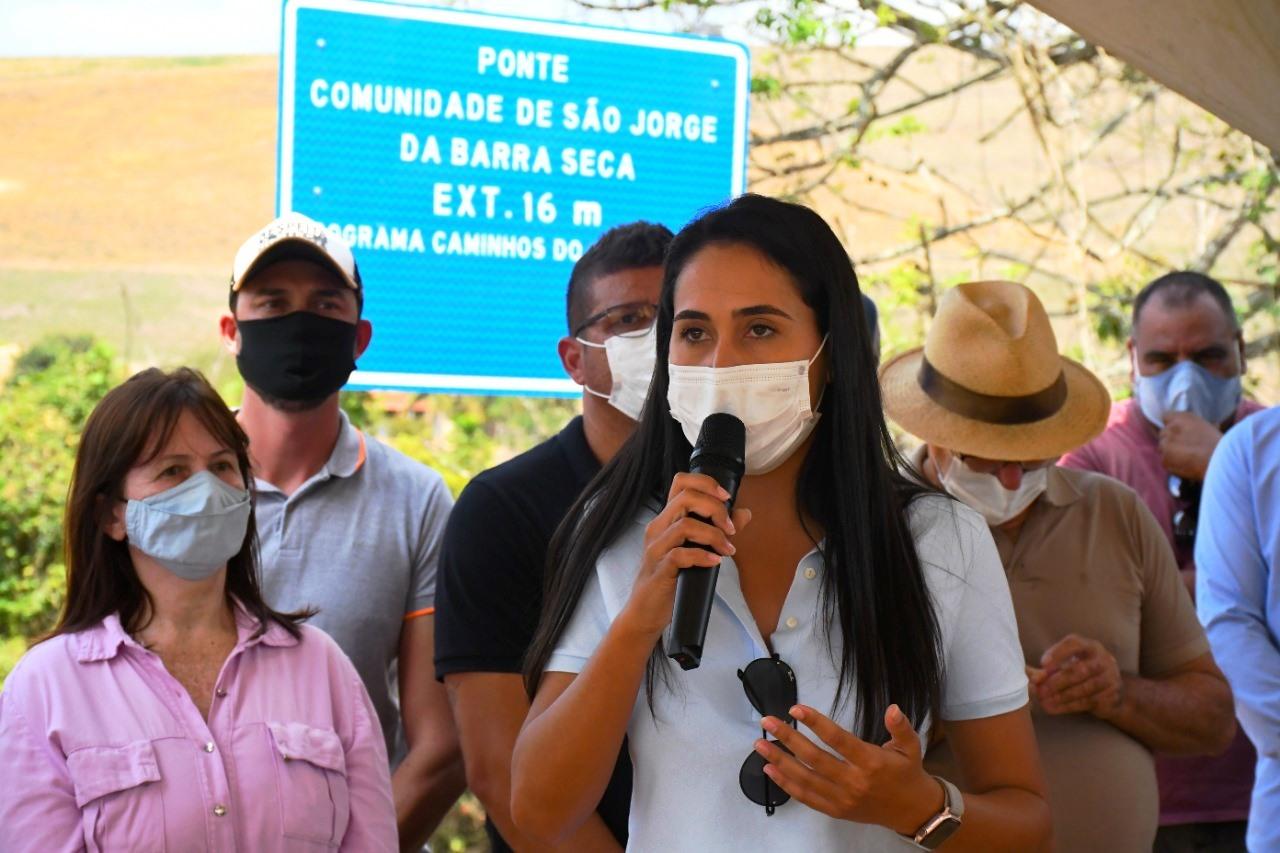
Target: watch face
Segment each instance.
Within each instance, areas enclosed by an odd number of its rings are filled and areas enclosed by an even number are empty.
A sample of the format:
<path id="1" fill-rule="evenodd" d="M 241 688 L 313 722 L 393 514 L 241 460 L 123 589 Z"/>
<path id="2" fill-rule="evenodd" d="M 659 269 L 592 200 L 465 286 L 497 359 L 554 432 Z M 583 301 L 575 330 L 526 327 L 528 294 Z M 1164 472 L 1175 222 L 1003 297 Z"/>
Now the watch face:
<path id="1" fill-rule="evenodd" d="M 959 829 L 961 822 L 960 818 L 953 815 L 945 815 L 928 833 L 918 844 L 928 850 L 936 849 Z"/>

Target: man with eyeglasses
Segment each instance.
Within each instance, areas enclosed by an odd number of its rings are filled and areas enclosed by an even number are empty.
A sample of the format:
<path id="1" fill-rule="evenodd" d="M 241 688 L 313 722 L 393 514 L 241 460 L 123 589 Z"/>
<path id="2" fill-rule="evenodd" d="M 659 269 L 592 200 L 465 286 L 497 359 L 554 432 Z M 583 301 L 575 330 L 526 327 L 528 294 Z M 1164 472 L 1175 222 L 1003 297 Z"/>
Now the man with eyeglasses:
<path id="1" fill-rule="evenodd" d="M 1150 509 L 1175 552 L 1184 583 L 1195 594 L 1194 544 L 1201 501 L 1201 486 L 1211 456 L 1226 430 L 1263 407 L 1241 395 L 1241 378 L 1245 370 L 1244 340 L 1228 293 L 1218 281 L 1199 273 L 1185 271 L 1166 274 L 1147 284 L 1134 300 L 1131 335 L 1128 345 L 1134 396 L 1113 406 L 1107 430 L 1092 442 L 1062 458 L 1059 465 L 1112 476 L 1134 489 Z M 1155 853 L 1190 851 L 1236 851 L 1243 848 L 1257 753 L 1242 730 L 1226 753 L 1218 757 L 1160 758 L 1157 763 L 1161 802 L 1161 827 L 1156 840 Z"/>
<path id="2" fill-rule="evenodd" d="M 547 548 L 554 530 L 580 492 L 632 433 L 650 384 L 657 350 L 652 327 L 661 288 L 663 256 L 674 234 L 661 225 L 637 222 L 609 229 L 574 265 L 567 292 L 567 334 L 557 346 L 565 372 L 583 388 L 582 413 L 550 440 L 476 477 L 461 494 L 446 529 L 437 592 L 436 671 L 447 687 L 462 744 L 469 786 L 486 808 L 488 833 L 494 851 L 541 849 L 517 831 L 510 817 L 510 767 L 514 742 L 530 707 L 520 675 L 523 657 L 533 637 L 540 614 Z M 570 850 L 618 851 L 626 845 L 632 772 L 625 747 L 595 815 L 563 847 Z"/>
<path id="3" fill-rule="evenodd" d="M 1064 853 L 1150 850 L 1159 813 L 1153 753 L 1204 754 L 1225 750 L 1235 730 L 1231 692 L 1213 658 L 1162 532 L 1135 492 L 1108 477 L 1056 467 L 1053 461 L 1102 432 L 1110 402 L 1104 385 L 1082 366 L 1059 355 L 1046 311 L 1031 290 L 1011 282 L 979 282 L 942 302 L 922 348 L 892 359 L 880 372 L 886 412 L 925 443 L 912 460 L 921 478 L 980 512 L 988 522 L 1008 579 L 1029 678 L 1033 719 L 1048 787 L 1056 850 Z M 955 780 L 958 764 L 945 739 L 930 749 L 926 764 L 931 773 Z"/>

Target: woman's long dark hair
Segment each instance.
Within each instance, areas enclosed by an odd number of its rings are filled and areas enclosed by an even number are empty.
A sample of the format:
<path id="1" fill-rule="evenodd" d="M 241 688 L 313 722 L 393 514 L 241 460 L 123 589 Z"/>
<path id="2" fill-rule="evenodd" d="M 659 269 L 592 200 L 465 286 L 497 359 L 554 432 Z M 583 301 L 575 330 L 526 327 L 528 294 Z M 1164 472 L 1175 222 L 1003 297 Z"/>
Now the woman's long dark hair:
<path id="1" fill-rule="evenodd" d="M 118 613 L 123 628 L 132 633 L 146 626 L 144 620 L 152 610 L 150 598 L 137 576 L 126 541 L 116 541 L 104 532 L 114 506 L 123 500 L 123 485 L 130 470 L 153 459 L 166 445 L 184 411 L 191 413 L 214 438 L 235 453 L 242 480 L 250 490 L 253 484 L 247 436 L 219 395 L 199 372 L 183 367 L 168 373 L 150 367 L 108 392 L 89 416 L 80 437 L 64 520 L 64 543 L 68 594 L 58 622 L 47 638 L 92 628 L 112 613 Z M 270 608 L 263 600 L 258 576 L 256 527 L 252 512 L 241 548 L 227 563 L 225 592 L 229 606 L 236 600 L 257 621 L 259 634 L 275 621 L 295 637 L 301 636 L 297 624 L 309 613 L 281 614 Z"/>
<path id="2" fill-rule="evenodd" d="M 900 474 L 903 463 L 885 426 L 875 363 L 856 276 L 841 243 L 820 216 L 803 206 L 748 194 L 693 221 L 677 235 L 668 252 L 656 324 L 658 358 L 650 391 L 636 431 L 582 494 L 559 527 L 551 542 L 542 619 L 526 659 L 525 684 L 532 695 L 602 551 L 648 506 L 661 507 L 674 474 L 687 470 L 691 447 L 669 410 L 667 357 L 673 322 L 674 289 L 679 275 L 694 256 L 709 245 L 744 245 L 760 252 L 794 279 L 806 304 L 815 312 L 821 333 L 826 334 L 830 381 L 821 402 L 822 414 L 797 480 L 797 503 L 801 513 L 820 525 L 824 563 L 821 598 L 829 642 L 841 650 L 836 706 L 853 694 L 859 709 L 855 732 L 875 744 L 889 738 L 882 717 L 894 702 L 917 725 L 939 708 L 943 671 L 939 628 L 907 518 L 910 501 L 929 490 Z M 646 684 L 652 709 L 654 684 L 669 677 L 671 665 L 657 649 L 649 664 Z"/>

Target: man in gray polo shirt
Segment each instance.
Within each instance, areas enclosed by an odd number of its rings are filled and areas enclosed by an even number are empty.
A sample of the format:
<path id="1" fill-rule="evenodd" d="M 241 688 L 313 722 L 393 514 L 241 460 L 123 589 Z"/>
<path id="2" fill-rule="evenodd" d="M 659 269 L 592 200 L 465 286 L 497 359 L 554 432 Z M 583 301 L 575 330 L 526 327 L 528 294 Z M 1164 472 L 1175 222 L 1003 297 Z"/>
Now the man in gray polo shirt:
<path id="1" fill-rule="evenodd" d="M 286 214 L 250 238 L 236 254 L 231 283 L 230 311 L 221 318 L 222 341 L 235 357 L 246 387 L 238 418 L 249 437 L 256 484 L 256 513 L 265 599 L 281 611 L 315 608 L 311 623 L 329 633 L 352 660 L 376 708 L 394 768 L 392 780 L 402 849 L 419 849 L 464 788 L 465 776 L 446 694 L 432 673 L 434 593 L 440 539 L 453 502 L 439 474 L 353 428 L 339 407 L 338 392 L 371 340 L 372 325 L 360 316 L 363 299 L 362 282 L 349 246 L 318 223 L 299 214 Z"/>

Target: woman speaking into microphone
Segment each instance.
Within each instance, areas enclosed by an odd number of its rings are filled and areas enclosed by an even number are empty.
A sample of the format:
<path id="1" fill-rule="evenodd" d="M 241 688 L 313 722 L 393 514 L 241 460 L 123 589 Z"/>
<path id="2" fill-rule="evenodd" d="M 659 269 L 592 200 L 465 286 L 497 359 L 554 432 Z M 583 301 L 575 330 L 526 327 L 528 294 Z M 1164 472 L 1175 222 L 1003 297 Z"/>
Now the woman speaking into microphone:
<path id="1" fill-rule="evenodd" d="M 571 510 L 552 544 L 553 576 L 525 673 L 534 702 L 514 752 L 512 812 L 521 829 L 552 842 L 567 836 L 595 808 L 626 735 L 635 768 L 629 847 L 638 850 L 912 850 L 1036 850 L 1048 843 L 1049 817 L 1027 702 L 1027 685 L 1007 583 L 986 524 L 977 514 L 903 476 L 883 418 L 874 361 L 853 266 L 836 237 L 818 214 L 796 205 L 749 194 L 688 224 L 669 249 L 656 324 L 657 366 L 637 431 Z M 671 618 L 679 571 L 721 565 L 699 667 L 685 672 L 663 656 L 660 639 Z M 734 414 L 746 425 L 745 471 L 732 513 L 726 512 L 727 493 L 709 476 L 687 473 L 690 451 L 704 419 L 715 412 Z M 933 778 L 922 768 L 922 743 L 943 723 L 964 778 Z"/>

